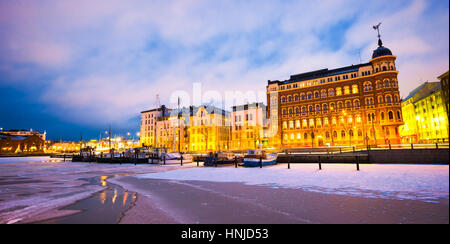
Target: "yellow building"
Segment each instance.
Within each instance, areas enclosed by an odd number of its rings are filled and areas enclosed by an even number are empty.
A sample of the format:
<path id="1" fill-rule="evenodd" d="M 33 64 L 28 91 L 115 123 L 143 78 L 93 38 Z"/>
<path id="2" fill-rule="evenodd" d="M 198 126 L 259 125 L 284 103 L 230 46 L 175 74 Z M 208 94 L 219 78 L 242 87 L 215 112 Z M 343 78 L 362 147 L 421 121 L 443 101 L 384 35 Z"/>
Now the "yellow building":
<path id="1" fill-rule="evenodd" d="M 442 94 L 441 84 L 438 82 L 426 82 L 411 92 L 402 102 L 402 111 L 405 124 L 399 128 L 403 143 L 431 143 L 448 141 L 449 137 L 448 120 L 446 109 Z"/>
<path id="2" fill-rule="evenodd" d="M 189 138 L 184 146 L 188 151 L 199 152 L 209 152 L 225 150 L 229 150 L 230 146 L 230 137 L 229 114 L 228 112 L 213 106 L 205 106 L 195 107 L 191 106 L 189 109 L 189 119 L 187 133 Z"/>

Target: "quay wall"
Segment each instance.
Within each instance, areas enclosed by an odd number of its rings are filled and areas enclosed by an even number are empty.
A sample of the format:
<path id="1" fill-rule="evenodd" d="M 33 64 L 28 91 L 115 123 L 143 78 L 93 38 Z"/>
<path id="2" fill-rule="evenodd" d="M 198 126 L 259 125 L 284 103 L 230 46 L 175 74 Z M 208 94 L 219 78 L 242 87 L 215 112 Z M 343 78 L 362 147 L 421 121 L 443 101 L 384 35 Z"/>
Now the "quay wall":
<path id="1" fill-rule="evenodd" d="M 443 149 L 413 149 L 377 150 L 371 150 L 368 152 L 369 158 L 370 163 L 387 163 L 410 164 L 449 164 L 449 148 Z"/>

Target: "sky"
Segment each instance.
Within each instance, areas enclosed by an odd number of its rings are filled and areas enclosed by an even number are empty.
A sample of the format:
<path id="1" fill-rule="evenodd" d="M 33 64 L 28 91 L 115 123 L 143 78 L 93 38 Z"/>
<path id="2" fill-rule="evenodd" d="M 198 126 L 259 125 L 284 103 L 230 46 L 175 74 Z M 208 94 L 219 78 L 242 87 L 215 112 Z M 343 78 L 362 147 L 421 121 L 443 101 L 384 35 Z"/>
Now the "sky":
<path id="1" fill-rule="evenodd" d="M 321 0 L 317 1 L 303 0 L 160 0 L 94 0 L 40 0 L 1 0 L 0 6 L 0 127 L 4 129 L 29 129 L 45 131 L 50 140 L 78 140 L 81 135 L 85 138 L 98 138 L 111 125 L 114 134 L 136 134 L 140 129 L 140 112 L 155 107 L 158 103 L 176 107 L 175 93 L 189 95 L 191 99 L 183 99 L 183 105 L 191 104 L 196 99 L 203 103 L 229 92 L 264 94 L 268 80 L 284 80 L 295 74 L 326 68 L 331 69 L 368 62 L 377 46 L 377 34 L 372 27 L 380 22 L 383 43 L 397 56 L 398 77 L 401 96 L 406 97 L 408 93 L 425 81 L 438 81 L 437 77 L 449 70 L 449 2 L 440 0 Z M 255 100 L 266 102 L 264 96 L 256 96 Z M 201 87 L 200 95 L 195 93 L 195 87 Z"/>

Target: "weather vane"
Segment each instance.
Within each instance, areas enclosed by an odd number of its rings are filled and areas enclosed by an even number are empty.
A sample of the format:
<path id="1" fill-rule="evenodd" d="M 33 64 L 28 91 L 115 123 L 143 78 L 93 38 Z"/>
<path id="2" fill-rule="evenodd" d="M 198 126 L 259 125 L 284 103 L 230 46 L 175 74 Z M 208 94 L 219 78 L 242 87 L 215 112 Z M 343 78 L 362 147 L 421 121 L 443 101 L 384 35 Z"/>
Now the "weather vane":
<path id="1" fill-rule="evenodd" d="M 381 22 L 377 25 L 373 26 L 373 29 L 376 30 L 377 30 L 378 34 L 379 42 L 378 40 L 378 45 L 381 46 L 382 46 L 382 43 L 381 39 L 380 30 L 379 31 L 381 23 Z"/>

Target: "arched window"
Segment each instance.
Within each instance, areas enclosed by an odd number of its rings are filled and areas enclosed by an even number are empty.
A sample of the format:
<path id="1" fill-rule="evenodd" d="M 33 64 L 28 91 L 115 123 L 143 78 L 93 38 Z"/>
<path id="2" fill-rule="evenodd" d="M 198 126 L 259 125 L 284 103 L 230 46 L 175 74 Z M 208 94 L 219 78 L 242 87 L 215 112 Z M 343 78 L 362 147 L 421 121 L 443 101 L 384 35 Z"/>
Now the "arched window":
<path id="1" fill-rule="evenodd" d="M 349 130 L 349 135 L 350 137 L 354 137 L 354 135 L 353 130 Z"/>
<path id="2" fill-rule="evenodd" d="M 360 106 L 360 101 L 358 100 L 354 100 L 354 106 L 355 108 L 359 108 Z"/>
<path id="3" fill-rule="evenodd" d="M 333 137 L 336 138 L 337 138 L 337 131 L 333 131 Z"/>
<path id="4" fill-rule="evenodd" d="M 322 90 L 321 93 L 321 97 L 323 98 L 327 97 L 327 91 L 326 90 Z"/>
<path id="5" fill-rule="evenodd" d="M 294 96 L 294 100 L 297 101 L 299 100 L 299 96 L 297 94 Z"/>
<path id="6" fill-rule="evenodd" d="M 309 98 L 307 99 L 312 99 L 312 93 L 310 91 L 307 96 Z"/>
<path id="7" fill-rule="evenodd" d="M 384 120 L 385 119 L 384 112 L 381 112 L 381 120 Z"/>
<path id="8" fill-rule="evenodd" d="M 289 115 L 292 115 L 293 113 L 293 109 L 291 107 L 289 110 Z"/>
<path id="9" fill-rule="evenodd" d="M 316 91 L 314 93 L 314 98 L 317 99 L 319 98 L 319 93 L 320 92 Z"/>
<path id="10" fill-rule="evenodd" d="M 382 104 L 383 102 L 383 97 L 382 96 L 378 96 L 378 104 Z"/>
<path id="11" fill-rule="evenodd" d="M 301 95 L 301 100 L 305 100 L 306 98 L 305 94 L 303 92 Z"/>
<path id="12" fill-rule="evenodd" d="M 389 120 L 393 120 L 394 119 L 393 112 L 391 111 L 389 111 L 388 116 L 389 116 Z"/>
<path id="13" fill-rule="evenodd" d="M 398 95 L 394 95 L 394 101 L 395 103 L 399 102 L 399 98 Z"/>
<path id="14" fill-rule="evenodd" d="M 368 82 L 364 83 L 364 90 L 367 91 L 371 91 L 372 89 L 372 83 L 371 82 Z"/>
<path id="15" fill-rule="evenodd" d="M 397 119 L 400 120 L 401 120 L 401 115 L 400 111 L 397 111 Z"/>
<path id="16" fill-rule="evenodd" d="M 346 95 L 350 94 L 350 87 L 348 86 L 344 86 L 344 94 Z"/>
<path id="17" fill-rule="evenodd" d="M 385 66 L 383 66 L 382 69 L 383 71 L 387 71 L 387 67 Z"/>
<path id="18" fill-rule="evenodd" d="M 288 102 L 292 102 L 292 96 L 288 96 Z"/>
<path id="19" fill-rule="evenodd" d="M 335 104 L 334 103 L 330 103 L 330 109 L 332 112 L 335 108 Z"/>
<path id="20" fill-rule="evenodd" d="M 296 108 L 296 113 L 297 115 L 300 114 L 300 110 L 297 106 Z"/>
<path id="21" fill-rule="evenodd" d="M 300 128 L 301 127 L 300 120 L 296 120 L 296 128 Z M 299 137 L 298 139 L 300 139 Z"/>
<path id="22" fill-rule="evenodd" d="M 330 139 L 330 134 L 327 130 L 326 135 L 327 140 L 329 137 Z"/>
<path id="23" fill-rule="evenodd" d="M 343 109 L 343 103 L 342 102 L 338 102 L 338 109 Z"/>
<path id="24" fill-rule="evenodd" d="M 302 109 L 302 113 L 305 114 L 306 112 L 306 107 L 303 106 Z"/>
<path id="25" fill-rule="evenodd" d="M 316 112 L 320 112 L 321 108 L 320 110 L 321 106 L 320 105 L 316 105 Z"/>
<path id="26" fill-rule="evenodd" d="M 285 116 L 287 115 L 286 110 L 287 109 L 283 109 L 282 111 L 282 115 Z"/>
<path id="27" fill-rule="evenodd" d="M 389 80 L 384 80 L 384 87 L 386 88 L 390 87 Z"/>
<path id="28" fill-rule="evenodd" d="M 339 86 L 337 89 L 336 87 L 336 94 L 337 96 L 341 96 L 342 94 L 342 90 Z"/>
<path id="29" fill-rule="evenodd" d="M 352 105 L 351 101 L 346 101 L 346 108 L 349 109 L 353 106 Z"/>
<path id="30" fill-rule="evenodd" d="M 386 95 L 386 103 L 392 103 L 392 99 L 391 95 Z"/>
<path id="31" fill-rule="evenodd" d="M 328 96 L 332 97 L 333 95 L 334 97 L 334 89 L 329 89 L 328 92 Z"/>
<path id="32" fill-rule="evenodd" d="M 382 88 L 382 84 L 381 81 L 377 81 L 376 83 L 376 87 L 377 89 L 381 89 Z"/>
<path id="33" fill-rule="evenodd" d="M 326 112 L 328 111 L 328 105 L 327 104 L 323 104 L 323 111 Z"/>
<path id="34" fill-rule="evenodd" d="M 285 103 L 286 102 L 286 98 L 283 96 L 281 99 L 282 103 Z"/>
<path id="35" fill-rule="evenodd" d="M 359 92 L 359 89 L 357 84 L 353 84 L 355 85 L 352 85 L 352 93 L 355 94 Z"/>
<path id="36" fill-rule="evenodd" d="M 311 106 L 309 106 L 309 112 L 314 112 L 313 109 L 313 107 Z"/>
<path id="37" fill-rule="evenodd" d="M 346 136 L 346 134 L 344 130 L 342 130 L 341 133 L 341 138 L 345 138 Z"/>

